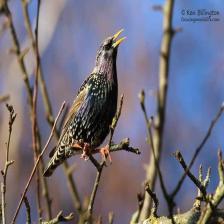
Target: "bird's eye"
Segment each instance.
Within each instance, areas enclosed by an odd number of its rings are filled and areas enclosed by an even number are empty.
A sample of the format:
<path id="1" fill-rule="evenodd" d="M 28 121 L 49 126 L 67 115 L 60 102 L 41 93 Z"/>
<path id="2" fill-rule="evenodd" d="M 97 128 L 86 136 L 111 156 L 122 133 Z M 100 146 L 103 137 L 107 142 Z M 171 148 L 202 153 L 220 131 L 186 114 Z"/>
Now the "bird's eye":
<path id="1" fill-rule="evenodd" d="M 111 43 L 113 42 L 109 41 L 104 45 L 105 50 L 109 50 L 111 47 Z"/>

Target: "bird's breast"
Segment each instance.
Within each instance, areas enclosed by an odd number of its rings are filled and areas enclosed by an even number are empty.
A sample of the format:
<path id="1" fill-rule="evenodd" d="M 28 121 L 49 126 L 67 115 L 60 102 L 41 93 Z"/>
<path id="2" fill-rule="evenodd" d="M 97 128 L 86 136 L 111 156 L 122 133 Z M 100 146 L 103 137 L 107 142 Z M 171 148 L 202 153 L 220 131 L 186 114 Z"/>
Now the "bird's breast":
<path id="1" fill-rule="evenodd" d="M 102 143 L 109 131 L 109 127 L 116 112 L 117 104 L 117 93 L 118 89 L 116 84 L 107 81 L 106 77 L 96 77 L 95 76 L 96 80 L 93 79 L 89 84 L 88 89 L 89 87 L 88 95 L 82 111 L 81 118 L 81 123 L 78 131 L 83 135 L 81 136 L 93 145 L 97 146 Z"/>

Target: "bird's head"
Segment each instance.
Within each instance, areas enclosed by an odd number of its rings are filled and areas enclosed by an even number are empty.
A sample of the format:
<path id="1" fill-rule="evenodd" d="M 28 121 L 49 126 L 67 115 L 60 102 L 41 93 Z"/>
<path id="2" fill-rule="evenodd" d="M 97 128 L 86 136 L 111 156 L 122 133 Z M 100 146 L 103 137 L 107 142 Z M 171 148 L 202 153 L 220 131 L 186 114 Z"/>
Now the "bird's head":
<path id="1" fill-rule="evenodd" d="M 96 60 L 96 67 L 98 67 L 98 68 L 107 64 L 108 63 L 114 63 L 116 62 L 117 52 L 118 47 L 120 44 L 126 37 L 118 38 L 119 36 L 123 31 L 123 29 L 122 29 L 112 36 L 105 39 L 101 45 L 97 53 Z"/>

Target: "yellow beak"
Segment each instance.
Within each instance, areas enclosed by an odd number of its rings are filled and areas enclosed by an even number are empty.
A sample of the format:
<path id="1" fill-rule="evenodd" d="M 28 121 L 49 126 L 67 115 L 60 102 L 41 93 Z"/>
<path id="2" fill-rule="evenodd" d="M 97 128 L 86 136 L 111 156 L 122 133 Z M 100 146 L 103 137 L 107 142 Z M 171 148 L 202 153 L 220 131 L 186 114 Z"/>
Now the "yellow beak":
<path id="1" fill-rule="evenodd" d="M 119 30 L 116 34 L 113 35 L 113 40 L 115 41 L 112 46 L 114 48 L 116 48 L 122 41 L 126 39 L 126 37 L 121 38 L 117 40 L 116 40 L 118 37 L 123 31 L 123 29 Z"/>

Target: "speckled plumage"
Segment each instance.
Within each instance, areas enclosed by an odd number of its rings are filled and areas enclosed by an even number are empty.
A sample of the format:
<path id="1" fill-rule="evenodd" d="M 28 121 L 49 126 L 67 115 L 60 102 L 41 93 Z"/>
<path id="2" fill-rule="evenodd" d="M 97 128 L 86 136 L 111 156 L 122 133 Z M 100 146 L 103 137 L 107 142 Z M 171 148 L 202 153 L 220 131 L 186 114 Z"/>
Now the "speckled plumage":
<path id="1" fill-rule="evenodd" d="M 118 44 L 125 38 L 123 38 L 116 40 L 117 36 L 122 32 L 120 31 L 112 37 L 107 38 L 100 47 L 97 53 L 95 66 L 92 73 L 86 79 L 81 86 L 70 110 L 64 125 L 59 141 L 53 156 L 50 161 L 44 173 L 44 176 L 50 176 L 58 165 L 59 165 L 66 159 L 78 153 L 72 147 L 77 141 L 81 140 L 89 144 L 93 148 L 98 147 L 105 139 L 109 132 L 109 127 L 116 112 L 117 104 L 118 85 L 117 80 L 116 61 Z"/>

